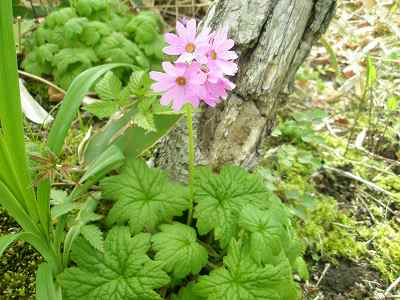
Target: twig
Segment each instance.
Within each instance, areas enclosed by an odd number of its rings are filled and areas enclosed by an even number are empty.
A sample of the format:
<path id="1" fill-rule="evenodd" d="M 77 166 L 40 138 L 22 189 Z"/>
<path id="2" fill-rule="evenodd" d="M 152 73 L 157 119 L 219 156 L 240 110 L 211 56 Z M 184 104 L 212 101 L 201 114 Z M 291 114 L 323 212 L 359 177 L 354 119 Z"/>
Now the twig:
<path id="1" fill-rule="evenodd" d="M 395 199 L 396 199 L 396 196 L 392 193 L 367 180 L 359 176 L 353 174 L 349 172 L 338 169 L 333 167 L 325 166 L 326 169 L 334 171 L 342 175 L 351 179 L 353 179 L 360 182 L 377 191 L 385 194 Z"/>
<path id="2" fill-rule="evenodd" d="M 18 73 L 23 76 L 36 80 L 45 84 L 53 88 L 63 94 L 66 94 L 66 91 L 49 81 L 43 78 L 26 72 L 19 70 L 18 69 Z"/>
<path id="3" fill-rule="evenodd" d="M 325 276 L 331 265 L 330 264 L 329 262 L 328 264 L 326 264 L 324 269 L 316 285 L 317 288 Z"/>
<path id="4" fill-rule="evenodd" d="M 389 293 L 400 284 L 400 277 L 399 277 L 385 290 L 384 295 L 386 297 L 388 297 Z"/>

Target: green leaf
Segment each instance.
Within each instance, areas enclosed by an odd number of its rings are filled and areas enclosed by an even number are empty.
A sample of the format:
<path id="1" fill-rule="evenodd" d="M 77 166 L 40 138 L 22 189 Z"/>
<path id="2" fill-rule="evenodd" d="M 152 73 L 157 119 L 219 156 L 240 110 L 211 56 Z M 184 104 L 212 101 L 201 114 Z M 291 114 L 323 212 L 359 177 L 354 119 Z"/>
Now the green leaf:
<path id="1" fill-rule="evenodd" d="M 92 247 L 101 252 L 104 252 L 104 245 L 103 234 L 101 230 L 95 225 L 91 224 L 92 225 L 86 225 L 81 228 L 81 233 L 84 238 L 89 242 Z"/>
<path id="2" fill-rule="evenodd" d="M 270 265 L 260 266 L 254 263 L 252 259 L 242 253 L 237 243 L 232 243 L 228 255 L 224 259 L 224 267 L 213 270 L 209 276 L 202 276 L 195 288 L 195 293 L 210 300 L 298 300 L 299 298 L 297 287 L 293 282 L 289 265 L 285 264 L 275 267 Z"/>
<path id="3" fill-rule="evenodd" d="M 18 200 L 14 196 L 1 179 L 0 181 L 0 205 L 7 210 L 8 214 L 12 216 L 18 223 L 21 227 L 27 231 L 38 233 L 40 232 L 40 230 Z"/>
<path id="4" fill-rule="evenodd" d="M 128 157 L 138 157 L 155 144 L 172 129 L 181 117 L 181 115 L 177 114 L 167 115 L 169 114 L 158 114 L 154 115 L 154 120 L 156 131 L 154 132 L 149 132 L 140 127 L 130 128 L 129 124 L 137 112 L 137 109 L 132 109 L 119 119 L 112 121 L 90 139 L 85 151 L 85 160 L 89 162 L 95 159 L 108 147 L 113 144 L 117 145 L 124 153 Z"/>
<path id="5" fill-rule="evenodd" d="M 82 203 L 72 202 L 72 200 L 65 191 L 52 189 L 50 193 L 50 197 L 51 211 L 52 220 L 56 220 L 60 217 L 74 210 L 76 210 L 80 208 L 81 204 Z"/>
<path id="6" fill-rule="evenodd" d="M 78 237 L 81 232 L 82 227 L 91 222 L 100 220 L 104 216 L 94 213 L 97 206 L 97 201 L 93 197 L 89 197 L 83 204 L 80 204 L 80 209 L 67 233 L 64 241 L 63 262 L 65 267 L 68 266 L 70 254 L 72 248 L 75 241 Z"/>
<path id="7" fill-rule="evenodd" d="M 134 121 L 133 121 L 135 125 L 140 127 L 149 132 L 156 132 L 156 129 L 154 121 L 154 117 L 153 113 L 149 111 L 145 112 L 143 112 L 139 111 L 135 116 Z"/>
<path id="8" fill-rule="evenodd" d="M 81 102 L 94 83 L 104 74 L 112 69 L 120 67 L 132 67 L 131 65 L 121 64 L 110 64 L 106 65 L 95 67 L 88 70 L 79 75 L 73 82 L 67 92 L 49 134 L 48 143 L 51 150 L 57 155 L 59 155 L 62 149 L 66 135 L 79 109 Z"/>
<path id="9" fill-rule="evenodd" d="M 371 57 L 369 55 L 367 58 L 367 89 L 371 88 L 375 83 L 377 79 L 377 71 L 373 61 Z"/>
<path id="10" fill-rule="evenodd" d="M 105 250 L 104 254 L 96 250 L 85 240 L 81 238 L 76 241 L 72 253 L 72 258 L 78 266 L 66 269 L 62 277 L 62 282 L 64 289 L 64 300 L 70 300 L 82 299 L 89 300 L 161 300 L 162 298 L 154 290 L 166 285 L 170 282 L 168 276 L 162 269 L 162 264 L 151 260 L 146 254 L 150 247 L 150 235 L 141 233 L 132 238 L 127 227 L 113 227 L 108 234 L 105 243 Z"/>
<path id="11" fill-rule="evenodd" d="M 194 291 L 195 284 L 192 282 L 185 287 L 180 289 L 178 294 L 176 295 L 172 295 L 172 300 L 206 300 L 206 298 L 201 297 L 195 294 Z"/>
<path id="12" fill-rule="evenodd" d="M 119 93 L 120 93 L 122 88 L 122 84 L 120 80 L 117 76 L 116 77 L 112 71 L 106 73 L 102 79 L 97 83 L 95 90 L 99 97 L 103 100 L 114 100 L 118 98 Z"/>
<path id="13" fill-rule="evenodd" d="M 391 96 L 387 101 L 386 105 L 388 110 L 392 112 L 396 112 L 397 109 L 399 105 L 399 97 L 395 96 Z"/>
<path id="14" fill-rule="evenodd" d="M 196 275 L 208 263 L 208 253 L 206 249 L 198 243 L 196 232 L 192 227 L 178 223 L 171 224 L 173 225 L 165 224 L 160 226 L 161 232 L 156 234 L 152 237 L 153 247 L 156 253 L 155 259 L 164 263 L 164 267 L 167 272 L 171 272 L 175 278 L 180 279 L 184 278 L 190 274 Z"/>
<path id="15" fill-rule="evenodd" d="M 215 238 L 220 241 L 222 248 L 226 247 L 229 243 L 238 233 L 238 220 L 240 212 L 246 204 L 252 204 L 257 207 L 262 208 L 268 208 L 272 203 L 270 192 L 265 187 L 260 177 L 249 174 L 241 168 L 232 166 L 230 167 L 224 167 L 219 175 L 214 175 L 210 169 L 204 168 L 199 169 L 196 173 L 195 190 L 196 193 L 195 198 L 196 205 L 194 216 L 197 220 L 197 227 L 201 235 L 206 234 L 214 229 Z"/>
<path id="16" fill-rule="evenodd" d="M 131 160 L 127 162 L 120 175 L 110 177 L 102 180 L 101 185 L 104 192 L 104 197 L 117 200 L 107 216 L 107 223 L 110 225 L 117 223 L 123 223 L 128 221 L 132 231 L 136 233 L 145 229 L 154 230 L 160 223 L 169 221 L 175 216 L 180 216 L 184 210 L 188 208 L 189 203 L 186 197 L 186 189 L 180 185 L 172 183 L 162 171 L 157 169 L 150 169 L 142 160 Z"/>
<path id="17" fill-rule="evenodd" d="M 110 117 L 118 111 L 120 110 L 119 104 L 117 102 L 111 101 L 103 101 L 99 102 L 96 102 L 85 106 L 84 109 L 89 112 L 91 113 L 100 119 L 108 118 Z"/>
<path id="18" fill-rule="evenodd" d="M 10 245 L 12 244 L 20 238 L 20 234 L 16 233 L 17 234 L 11 234 L 0 236 L 0 257 L 1 257 L 8 247 L 12 246 Z"/>
<path id="19" fill-rule="evenodd" d="M 128 83 L 128 88 L 131 93 L 135 95 L 139 94 L 142 92 L 143 88 L 146 83 L 146 72 L 142 71 L 136 71 L 131 74 L 130 79 Z"/>
<path id="20" fill-rule="evenodd" d="M 103 176 L 112 170 L 122 165 L 125 157 L 119 148 L 113 145 L 105 151 L 94 161 L 88 166 L 86 171 L 79 182 L 81 183 L 85 182 L 88 178 L 95 178 L 98 180 Z"/>
<path id="21" fill-rule="evenodd" d="M 279 255 L 282 250 L 289 242 L 289 238 L 286 229 L 286 224 L 283 223 L 283 219 L 287 224 L 288 216 L 278 209 L 272 209 L 263 211 L 254 206 L 248 205 L 241 212 L 239 222 L 239 226 L 250 233 L 249 245 L 251 257 L 258 263 L 267 263 L 272 264 L 272 258 Z"/>
<path id="22" fill-rule="evenodd" d="M 302 279 L 306 281 L 309 280 L 309 275 L 307 263 L 305 261 L 302 257 L 298 257 L 296 260 L 295 265 L 295 269 L 301 278 Z"/>
<path id="23" fill-rule="evenodd" d="M 36 281 L 36 300 L 47 300 L 51 299 L 58 300 L 62 300 L 62 296 L 60 287 L 56 287 L 52 273 L 51 269 L 48 264 L 45 262 L 40 264 L 37 272 Z"/>
<path id="24" fill-rule="evenodd" d="M 65 23 L 64 28 L 65 35 L 69 40 L 76 39 L 83 33 L 84 27 L 88 22 L 89 21 L 85 18 L 74 18 L 69 20 Z"/>
<path id="25" fill-rule="evenodd" d="M 33 223 L 37 223 L 41 220 L 43 227 L 43 231 L 47 230 L 48 211 L 39 211 L 39 204 L 35 197 L 27 160 L 23 123 L 23 119 L 20 100 L 17 67 L 17 62 L 13 28 L 12 1 L 0 1 L 0 55 L 1 59 L 0 64 L 0 163 L 0 180 L 4 182 L 5 187 L 16 201 L 29 215 Z M 26 228 L 28 231 L 33 229 Z"/>

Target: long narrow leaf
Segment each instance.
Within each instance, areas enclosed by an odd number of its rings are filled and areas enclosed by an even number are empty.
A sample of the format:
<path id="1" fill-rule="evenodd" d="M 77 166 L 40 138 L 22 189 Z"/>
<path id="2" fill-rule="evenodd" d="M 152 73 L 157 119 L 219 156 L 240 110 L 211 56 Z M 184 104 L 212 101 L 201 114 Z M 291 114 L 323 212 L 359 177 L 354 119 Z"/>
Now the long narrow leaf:
<path id="1" fill-rule="evenodd" d="M 133 65 L 125 64 L 108 64 L 106 65 L 98 66 L 87 70 L 79 75 L 72 83 L 66 94 L 48 137 L 48 144 L 50 149 L 57 155 L 59 155 L 62 149 L 66 135 L 74 119 L 85 96 L 96 81 L 103 75 L 114 68 L 123 67 L 128 67 L 133 68 Z"/>
<path id="2" fill-rule="evenodd" d="M 148 132 L 142 128 L 138 127 L 129 128 L 119 135 L 119 132 L 130 122 L 136 111 L 133 109 L 120 119 L 111 122 L 101 131 L 95 135 L 90 140 L 86 148 L 84 156 L 86 162 L 90 162 L 94 160 L 104 151 L 113 144 L 117 146 L 122 150 L 126 157 L 134 157 L 139 156 L 152 146 L 170 131 L 181 117 L 179 114 L 155 114 L 154 119 L 157 131 L 153 132 Z"/>
<path id="3" fill-rule="evenodd" d="M 0 257 L 1 257 L 6 249 L 12 245 L 10 244 L 12 244 L 19 239 L 20 239 L 20 233 L 15 233 L 17 234 L 11 234 L 3 236 L 0 236 Z"/>
<path id="4" fill-rule="evenodd" d="M 60 263 L 57 258 L 56 253 L 55 253 L 47 242 L 47 241 L 42 238 L 38 235 L 31 232 L 21 232 L 19 238 L 21 240 L 23 240 L 27 242 L 33 246 L 43 257 L 52 269 L 53 274 L 57 274 L 61 272 Z"/>
<path id="5" fill-rule="evenodd" d="M 82 102 L 93 84 L 103 75 L 114 68 L 125 67 L 133 68 L 134 66 L 127 64 L 108 64 L 106 65 L 98 66 L 87 70 L 79 75 L 72 83 L 67 92 L 49 134 L 48 141 L 49 149 L 58 156 L 61 153 L 63 145 L 69 129 L 73 121 L 76 116 Z M 47 207 L 49 210 L 49 202 L 48 204 L 51 186 L 49 180 L 45 180 L 39 185 L 37 190 L 39 205 L 42 208 Z"/>
<path id="6" fill-rule="evenodd" d="M 40 231 L 25 210 L 10 191 L 6 185 L 0 180 L 0 205 L 5 208 L 10 215 L 21 225 L 24 230 L 39 233 Z"/>
<path id="7" fill-rule="evenodd" d="M 121 150 L 116 146 L 113 145 L 105 151 L 92 163 L 88 167 L 86 172 L 79 182 L 83 183 L 88 179 L 92 177 L 98 177 L 99 175 L 107 173 L 113 169 L 121 165 L 125 158 Z"/>
<path id="8" fill-rule="evenodd" d="M 60 287 L 56 288 L 49 264 L 45 262 L 40 264 L 37 272 L 36 283 L 36 300 L 61 300 L 62 296 Z"/>
<path id="9" fill-rule="evenodd" d="M 12 1 L 0 1 L 0 64 L 0 124 L 2 135 L 4 153 L 6 147 L 8 153 L 13 155 L 7 159 L 8 166 L 0 166 L 4 168 L 8 167 L 14 175 L 4 179 L 6 185 L 17 198 L 17 201 L 24 201 L 28 209 L 28 213 L 37 221 L 38 217 L 36 202 L 28 167 L 24 141 L 23 120 L 19 91 L 16 55 L 13 28 Z"/>

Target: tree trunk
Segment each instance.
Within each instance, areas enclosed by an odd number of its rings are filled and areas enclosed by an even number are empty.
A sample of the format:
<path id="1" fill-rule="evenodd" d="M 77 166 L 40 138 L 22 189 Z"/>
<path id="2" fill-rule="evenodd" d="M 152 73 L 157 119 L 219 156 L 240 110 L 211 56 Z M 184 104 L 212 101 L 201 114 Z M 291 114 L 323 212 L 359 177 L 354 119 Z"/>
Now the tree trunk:
<path id="1" fill-rule="evenodd" d="M 225 26 L 229 27 L 230 37 L 236 41 L 236 50 L 239 54 L 239 72 L 235 78 L 236 88 L 227 99 L 216 108 L 206 108 L 195 117 L 195 130 L 197 137 L 196 161 L 200 164 L 208 164 L 216 168 L 226 164 L 240 165 L 249 168 L 255 165 L 260 157 L 259 147 L 272 130 L 277 110 L 284 102 L 292 88 L 296 72 L 309 53 L 312 46 L 326 30 L 335 11 L 336 0 L 219 0 L 213 4 L 204 20 L 203 25 L 216 29 Z M 187 157 L 187 137 L 184 122 L 161 143 L 157 164 L 167 169 L 177 178 L 185 177 Z"/>

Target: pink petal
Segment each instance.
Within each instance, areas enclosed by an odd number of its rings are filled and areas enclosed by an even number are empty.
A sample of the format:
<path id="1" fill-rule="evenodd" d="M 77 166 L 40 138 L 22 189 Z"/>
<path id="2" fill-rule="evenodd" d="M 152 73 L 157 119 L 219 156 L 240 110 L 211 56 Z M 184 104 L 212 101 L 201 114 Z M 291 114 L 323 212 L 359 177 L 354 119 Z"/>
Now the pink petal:
<path id="1" fill-rule="evenodd" d="M 169 80 L 165 80 L 157 82 L 152 85 L 152 89 L 157 92 L 163 92 L 167 91 L 176 85 L 175 81 L 170 79 Z"/>
<path id="2" fill-rule="evenodd" d="M 214 38 L 214 44 L 215 48 L 217 48 L 225 42 L 228 38 L 228 31 L 226 27 L 222 29 L 217 31 Z"/>
<path id="3" fill-rule="evenodd" d="M 168 46 L 163 49 L 163 52 L 168 55 L 179 55 L 185 52 L 185 49 L 183 47 L 177 46 Z"/>
<path id="4" fill-rule="evenodd" d="M 155 81 L 160 81 L 165 79 L 166 78 L 166 74 L 161 72 L 153 71 L 151 73 L 150 71 L 150 75 L 149 73 L 151 79 Z"/>
<path id="5" fill-rule="evenodd" d="M 181 52 L 183 53 L 177 60 L 178 63 L 190 63 L 192 62 L 194 58 L 194 54 L 193 53 Z"/>
<path id="6" fill-rule="evenodd" d="M 178 21 L 176 25 L 176 29 L 179 37 L 184 39 L 185 43 L 187 43 L 186 32 L 186 28 L 182 23 Z"/>
<path id="7" fill-rule="evenodd" d="M 227 39 L 225 40 L 219 44 L 216 48 L 217 52 L 226 51 L 232 49 L 234 46 L 234 41 L 231 39 Z"/>
<path id="8" fill-rule="evenodd" d="M 188 64 L 184 63 L 177 62 L 176 64 L 175 62 L 176 74 L 177 77 L 181 76 L 185 76 L 186 70 L 187 72 Z"/>
<path id="9" fill-rule="evenodd" d="M 211 29 L 209 28 L 204 28 L 199 34 L 196 39 L 196 43 L 208 43 L 211 37 L 210 33 L 211 31 Z"/>
<path id="10" fill-rule="evenodd" d="M 186 101 L 186 97 L 185 90 L 184 88 L 177 88 L 176 91 L 175 96 L 173 100 L 173 109 L 174 111 L 178 111 L 182 108 Z"/>
<path id="11" fill-rule="evenodd" d="M 235 64 L 235 63 L 223 60 L 217 60 L 216 63 L 219 68 L 227 75 L 232 76 L 236 74 L 238 70 L 237 64 Z"/>
<path id="12" fill-rule="evenodd" d="M 166 106 L 170 104 L 173 99 L 172 98 L 168 93 L 166 93 L 163 95 L 162 96 L 160 100 L 160 104 L 164 106 Z"/>
<path id="13" fill-rule="evenodd" d="M 173 64 L 169 62 L 163 62 L 162 65 L 163 68 L 168 75 L 176 77 L 177 75 L 177 71 Z"/>
<path id="14" fill-rule="evenodd" d="M 236 85 L 234 83 L 229 80 L 225 78 L 223 79 L 222 80 L 226 89 L 230 91 L 234 89 L 235 89 Z"/>
<path id="15" fill-rule="evenodd" d="M 186 28 L 186 37 L 188 41 L 194 41 L 196 37 L 197 31 L 197 24 L 195 19 L 190 19 L 192 20 L 188 21 Z"/>
<path id="16" fill-rule="evenodd" d="M 218 52 L 218 57 L 224 60 L 234 60 L 238 58 L 238 56 L 236 52 L 232 51 L 224 51 L 219 53 Z"/>
<path id="17" fill-rule="evenodd" d="M 185 41 L 181 39 L 181 38 L 176 35 L 172 33 L 166 33 L 164 36 L 167 43 L 173 46 L 183 46 L 184 48 L 185 42 Z"/>

